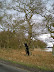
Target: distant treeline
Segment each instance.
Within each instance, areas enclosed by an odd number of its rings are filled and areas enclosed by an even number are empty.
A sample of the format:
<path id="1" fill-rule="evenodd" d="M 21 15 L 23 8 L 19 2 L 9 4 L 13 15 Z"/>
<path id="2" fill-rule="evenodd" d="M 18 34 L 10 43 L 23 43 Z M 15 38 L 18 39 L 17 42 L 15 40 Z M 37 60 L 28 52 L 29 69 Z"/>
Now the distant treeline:
<path id="1" fill-rule="evenodd" d="M 0 34 L 0 48 L 12 48 L 16 49 L 16 48 L 20 49 L 24 48 L 24 43 L 27 42 L 28 44 L 29 40 L 30 39 L 25 39 L 24 34 L 21 32 L 17 33 L 9 31 L 1 31 Z M 31 42 L 29 46 L 29 48 L 45 48 L 46 46 L 47 45 L 43 42 L 39 40 L 33 41 L 32 39 Z"/>

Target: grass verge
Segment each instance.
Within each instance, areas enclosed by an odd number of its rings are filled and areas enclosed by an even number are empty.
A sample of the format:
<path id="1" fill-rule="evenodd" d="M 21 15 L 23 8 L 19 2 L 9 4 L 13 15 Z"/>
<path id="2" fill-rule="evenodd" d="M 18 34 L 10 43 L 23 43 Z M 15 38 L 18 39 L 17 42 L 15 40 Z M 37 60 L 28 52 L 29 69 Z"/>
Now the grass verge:
<path id="1" fill-rule="evenodd" d="M 53 57 L 51 52 L 46 52 L 42 51 L 39 49 L 35 49 L 30 52 L 33 53 L 29 56 L 26 56 L 25 50 L 21 50 L 15 49 L 17 50 L 13 49 L 8 49 L 2 48 L 4 49 L 0 49 L 0 59 L 3 59 L 9 61 L 13 63 L 18 64 L 29 67 L 34 68 L 38 68 L 42 70 L 53 70 L 54 72 L 54 55 Z"/>

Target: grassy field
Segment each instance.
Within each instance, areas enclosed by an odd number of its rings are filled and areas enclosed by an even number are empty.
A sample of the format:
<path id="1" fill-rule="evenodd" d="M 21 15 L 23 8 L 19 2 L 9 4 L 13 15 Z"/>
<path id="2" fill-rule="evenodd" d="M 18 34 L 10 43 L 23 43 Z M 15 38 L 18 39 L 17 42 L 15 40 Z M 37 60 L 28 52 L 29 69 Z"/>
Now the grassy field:
<path id="1" fill-rule="evenodd" d="M 30 50 L 31 53 L 33 53 L 29 56 L 26 55 L 25 50 L 22 49 L 22 50 L 15 49 L 17 50 L 13 49 L 7 49 L 3 48 L 2 50 L 0 47 L 0 57 L 1 59 L 13 61 L 17 63 L 21 63 L 29 66 L 38 67 L 44 69 L 54 70 L 54 55 L 53 57 L 51 52 L 46 52 L 42 51 L 39 49 Z"/>

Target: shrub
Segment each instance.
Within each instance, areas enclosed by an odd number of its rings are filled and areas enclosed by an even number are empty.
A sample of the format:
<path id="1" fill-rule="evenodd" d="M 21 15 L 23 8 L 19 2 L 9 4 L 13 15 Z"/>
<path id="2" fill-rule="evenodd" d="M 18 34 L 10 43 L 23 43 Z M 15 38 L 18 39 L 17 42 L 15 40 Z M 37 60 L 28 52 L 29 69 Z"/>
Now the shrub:
<path id="1" fill-rule="evenodd" d="M 15 48 L 13 49 L 19 48 L 20 49 L 25 48 L 24 44 L 26 41 L 30 49 L 31 48 L 45 48 L 46 46 L 46 45 L 43 41 L 37 40 L 35 41 L 31 40 L 29 44 L 29 39 L 25 39 L 24 34 L 21 32 L 16 33 L 9 31 L 3 31 L 1 32 L 0 33 L 0 47 L 3 48 Z"/>
<path id="2" fill-rule="evenodd" d="M 35 48 L 46 48 L 46 43 L 44 43 L 44 42 L 40 40 L 36 40 L 35 42 L 34 40 L 34 44 Z"/>

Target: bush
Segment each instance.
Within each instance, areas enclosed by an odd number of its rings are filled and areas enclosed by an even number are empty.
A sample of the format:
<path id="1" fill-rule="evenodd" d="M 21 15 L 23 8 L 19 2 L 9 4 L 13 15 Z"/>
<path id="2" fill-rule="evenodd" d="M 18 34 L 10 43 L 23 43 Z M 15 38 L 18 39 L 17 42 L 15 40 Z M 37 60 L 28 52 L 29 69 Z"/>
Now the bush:
<path id="1" fill-rule="evenodd" d="M 46 48 L 46 46 L 47 46 L 45 42 L 42 41 L 37 39 L 38 40 L 33 41 L 32 39 L 29 44 L 29 40 L 26 40 L 27 44 L 28 44 L 29 48 Z"/>
<path id="2" fill-rule="evenodd" d="M 23 41 L 24 37 L 22 33 L 17 33 L 17 34 L 13 32 L 9 31 L 4 31 L 0 32 L 0 48 L 15 48 L 13 49 L 18 48 L 20 48 L 18 49 L 23 48 L 23 43 L 24 39 Z"/>
<path id="3" fill-rule="evenodd" d="M 16 48 L 20 49 L 25 48 L 24 44 L 26 41 L 30 49 L 31 48 L 45 48 L 46 46 L 47 45 L 43 42 L 39 40 L 33 41 L 32 39 L 29 44 L 29 39 L 25 39 L 24 34 L 21 32 L 16 33 L 9 31 L 4 31 L 0 32 L 0 47 L 3 48 L 12 48 L 16 49 Z"/>
<path id="4" fill-rule="evenodd" d="M 33 43 L 36 44 L 36 48 L 39 48 L 37 47 L 42 48 L 46 48 L 46 43 L 42 42 L 44 41 L 38 40 L 35 42 Z"/>

